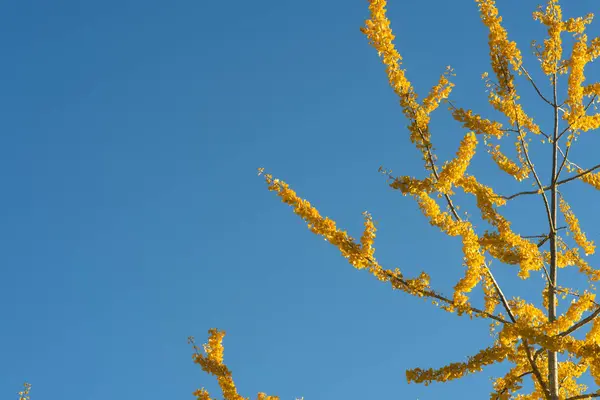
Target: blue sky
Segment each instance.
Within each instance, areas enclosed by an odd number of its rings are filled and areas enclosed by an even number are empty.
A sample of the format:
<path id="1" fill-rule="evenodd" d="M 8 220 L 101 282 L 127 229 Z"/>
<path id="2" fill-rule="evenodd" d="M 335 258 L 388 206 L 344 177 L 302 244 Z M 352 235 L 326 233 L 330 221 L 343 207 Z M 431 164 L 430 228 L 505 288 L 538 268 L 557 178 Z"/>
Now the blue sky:
<path id="1" fill-rule="evenodd" d="M 33 384 L 32 399 L 192 399 L 191 391 L 203 386 L 220 397 L 215 381 L 193 364 L 186 338 L 193 334 L 201 344 L 211 326 L 226 330 L 225 358 L 243 395 L 254 397 L 259 390 L 286 399 L 390 399 L 485 398 L 490 388 L 489 372 L 501 372 L 500 367 L 445 385 L 407 385 L 403 370 L 414 367 L 436 367 L 461 360 L 490 343 L 486 323 L 446 314 L 420 300 L 398 293 L 345 263 L 334 248 L 308 232 L 303 223 L 269 191 L 255 172 L 260 166 L 284 180 L 353 235 L 360 235 L 363 210 L 369 210 L 378 222 L 377 256 L 388 267 L 400 267 L 409 277 L 424 269 L 431 273 L 434 286 L 448 293 L 462 273 L 460 243 L 430 228 L 412 200 L 390 190 L 377 170 L 381 164 L 403 175 L 422 176 L 419 156 L 410 143 L 402 114 L 376 54 L 358 29 L 368 15 L 367 1 L 318 0 L 253 2 L 125 0 L 96 2 L 26 0 L 0 3 L 1 91 L 0 180 L 2 184 L 0 238 L 2 339 L 0 343 L 0 393 L 9 399 L 26 379 Z M 407 72 L 419 93 L 429 90 L 449 63 L 457 72 L 453 102 L 490 115 L 480 74 L 489 71 L 485 32 L 473 1 L 390 1 L 390 16 Z M 500 1 L 507 28 L 526 54 L 531 39 L 543 40 L 543 28 L 530 17 L 536 1 Z M 434 139 L 441 161 L 451 156 L 465 132 L 443 109 L 434 114 Z M 589 212 L 600 196 L 581 184 L 573 186 L 569 200 L 592 238 L 598 231 L 600 217 Z M 531 235 L 530 222 L 543 224 L 539 202 L 523 200 L 506 211 Z M 498 172 L 482 150 L 474 162 L 474 170 L 488 184 L 498 178 L 506 194 L 520 188 Z M 514 270 L 498 264 L 494 268 L 508 295 L 526 294 L 528 287 L 514 278 Z M 573 155 L 584 165 L 592 165 L 597 138 L 589 132 Z M 566 7 L 567 17 L 593 11 L 593 0 Z M 550 124 L 551 112 L 538 102 L 528 110 Z M 522 81 L 523 100 L 533 99 L 531 89 Z M 538 71 L 536 61 L 527 57 L 528 69 Z"/>

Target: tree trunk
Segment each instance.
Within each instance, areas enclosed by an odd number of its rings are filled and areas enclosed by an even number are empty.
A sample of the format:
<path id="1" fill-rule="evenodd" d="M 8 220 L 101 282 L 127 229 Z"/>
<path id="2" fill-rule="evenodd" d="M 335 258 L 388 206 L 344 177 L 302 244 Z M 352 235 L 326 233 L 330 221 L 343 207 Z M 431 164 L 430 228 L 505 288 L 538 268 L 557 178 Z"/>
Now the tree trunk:
<path id="1" fill-rule="evenodd" d="M 557 187 L 556 183 L 558 179 L 557 175 L 558 141 L 558 122 L 557 83 L 556 74 L 554 74 L 553 79 L 554 118 L 552 156 L 551 195 L 551 221 L 549 221 L 550 229 L 550 252 L 551 256 L 550 263 L 550 274 L 548 308 L 548 317 L 550 322 L 556 321 L 556 307 L 557 263 Z M 548 381 L 551 400 L 558 400 L 558 365 L 556 352 L 548 351 Z"/>

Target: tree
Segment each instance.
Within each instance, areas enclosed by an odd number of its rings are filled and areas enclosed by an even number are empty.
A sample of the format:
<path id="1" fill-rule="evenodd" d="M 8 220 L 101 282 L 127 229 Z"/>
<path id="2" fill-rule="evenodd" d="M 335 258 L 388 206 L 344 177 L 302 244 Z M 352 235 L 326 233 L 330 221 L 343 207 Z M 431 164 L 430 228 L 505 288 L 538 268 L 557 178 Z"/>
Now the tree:
<path id="1" fill-rule="evenodd" d="M 533 18 L 546 26 L 548 35 L 543 44 L 534 46 L 534 53 L 550 83 L 551 93 L 545 93 L 523 64 L 520 50 L 508 36 L 493 0 L 476 0 L 482 21 L 489 31 L 488 42 L 493 76 L 484 75 L 489 103 L 503 120 L 486 119 L 477 112 L 455 106 L 449 99 L 453 86 L 452 69 L 448 68 L 423 100 L 419 99 L 401 64 L 402 58 L 394 46 L 385 0 L 370 0 L 370 18 L 362 30 L 383 61 L 391 87 L 400 99 L 400 105 L 407 120 L 410 140 L 422 155 L 425 169 L 424 177 L 396 176 L 382 168 L 392 188 L 412 197 L 431 225 L 462 241 L 464 276 L 456 283 L 452 296 L 445 295 L 436 290 L 425 271 L 415 278 L 406 277 L 399 269 L 386 269 L 376 260 L 374 244 L 376 226 L 370 214 L 364 213 L 364 230 L 359 240 L 354 239 L 292 190 L 288 184 L 259 169 L 269 187 L 306 222 L 310 230 L 334 245 L 354 268 L 367 270 L 378 279 L 405 293 L 430 300 L 432 304 L 450 313 L 489 320 L 494 344 L 479 351 L 464 362 L 455 362 L 438 369 L 413 369 L 406 372 L 407 382 L 424 383 L 451 381 L 481 370 L 488 365 L 508 361 L 512 366 L 504 376 L 495 380 L 491 399 L 582 399 L 600 397 L 600 390 L 590 391 L 580 380 L 588 373 L 600 387 L 600 307 L 595 300 L 594 282 L 600 280 L 600 271 L 592 268 L 585 257 L 594 253 L 595 245 L 582 231 L 578 220 L 566 200 L 567 185 L 579 180 L 600 190 L 600 165 L 582 168 L 569 157 L 579 134 L 600 128 L 600 113 L 590 114 L 590 108 L 600 95 L 600 83 L 585 84 L 584 68 L 600 55 L 600 37 L 589 41 L 585 31 L 594 15 L 564 20 L 558 0 L 550 0 L 533 13 Z M 454 119 L 467 129 L 454 158 L 440 165 L 436 157 L 430 126 L 431 115 L 443 102 L 447 103 Z M 480 141 L 497 166 L 518 182 L 531 182 L 536 188 L 507 195 L 498 194 L 467 171 Z M 216 376 L 227 400 L 242 399 L 234 385 L 230 371 L 223 362 L 223 332 L 212 329 L 203 355 L 194 343 L 194 360 L 203 370 Z M 537 197 L 548 224 L 544 228 L 530 227 L 537 235 L 517 233 L 501 211 L 526 196 Z M 515 266 L 522 280 L 541 275 L 544 287 L 537 298 L 523 299 L 507 296 L 494 276 L 490 261 L 494 259 L 501 264 L 493 268 Z M 548 108 L 550 129 L 543 129 L 525 110 L 517 90 L 516 77 L 521 78 Z M 532 136 L 549 149 L 547 180 L 536 170 L 530 145 Z M 463 218 L 458 211 L 456 190 L 475 199 L 478 217 Z M 559 269 L 565 269 L 565 274 L 580 274 L 586 277 L 586 287 L 570 287 L 559 283 Z M 563 59 L 563 34 L 572 34 L 573 45 L 569 55 Z M 512 137 L 516 150 L 510 156 L 499 144 Z M 559 80 L 560 75 L 567 75 L 566 95 L 562 101 Z M 210 399 L 209 393 L 202 389 L 195 393 L 199 399 Z M 526 380 L 530 381 L 531 393 L 521 394 Z M 559 297 L 572 300 L 559 309 Z M 482 306 L 472 304 L 480 293 Z M 258 399 L 276 399 L 261 392 Z"/>

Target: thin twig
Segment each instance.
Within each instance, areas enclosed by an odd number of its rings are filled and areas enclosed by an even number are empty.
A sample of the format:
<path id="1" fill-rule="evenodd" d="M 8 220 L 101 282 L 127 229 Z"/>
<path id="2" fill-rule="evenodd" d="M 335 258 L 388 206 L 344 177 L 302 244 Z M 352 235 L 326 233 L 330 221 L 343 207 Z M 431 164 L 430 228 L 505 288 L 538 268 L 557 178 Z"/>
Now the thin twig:
<path id="1" fill-rule="evenodd" d="M 549 235 L 545 234 L 543 235 L 535 235 L 523 236 L 520 237 L 528 239 L 541 238 L 545 238 Z"/>
<path id="2" fill-rule="evenodd" d="M 505 200 L 511 200 L 518 197 L 525 195 L 530 195 L 539 194 L 539 190 L 533 190 L 529 191 L 525 191 L 519 192 L 515 194 L 508 196 L 499 195 L 499 197 Z M 543 189 L 544 191 L 549 190 L 549 187 L 544 187 Z"/>
<path id="3" fill-rule="evenodd" d="M 522 380 L 522 378 L 528 375 L 532 374 L 533 371 L 527 371 L 527 372 L 521 374 L 516 378 L 520 383 Z M 498 392 L 495 400 L 499 400 L 502 394 L 506 392 L 509 389 L 507 388 L 506 387 L 499 392 Z"/>
<path id="4" fill-rule="evenodd" d="M 437 171 L 437 167 L 433 158 L 433 155 L 431 151 L 431 142 L 427 141 L 424 134 L 421 129 L 417 125 L 417 128 L 423 141 L 425 144 L 427 155 L 428 160 L 433 173 L 437 181 L 439 181 L 439 175 Z M 444 198 L 445 198 L 454 216 L 457 220 L 461 220 L 457 212 L 449 195 L 444 193 Z"/>
<path id="5" fill-rule="evenodd" d="M 545 265 L 543 263 L 542 265 L 543 269 L 547 279 L 547 283 L 548 282 L 550 286 L 551 284 L 551 282 L 550 275 Z"/>
<path id="6" fill-rule="evenodd" d="M 546 238 L 550 235 L 548 234 L 542 234 L 538 235 L 535 235 L 523 236 L 520 237 L 530 239 L 533 238 Z M 560 226 L 562 227 L 557 227 L 556 230 L 562 230 L 568 228 L 565 226 Z"/>
<path id="7" fill-rule="evenodd" d="M 541 194 L 545 207 L 550 224 L 551 231 L 555 230 L 554 224 L 552 222 L 550 207 L 550 205 L 543 189 L 543 186 L 539 177 L 529 156 L 528 150 L 524 140 L 518 120 L 517 121 L 517 128 L 519 132 L 519 138 L 521 145 L 523 151 L 529 168 L 533 175 L 537 185 L 541 192 Z"/>
<path id="8" fill-rule="evenodd" d="M 600 308 L 598 308 L 598 309 L 588 316 L 565 331 L 557 335 L 563 337 L 568 335 L 578 329 L 590 322 L 594 320 L 600 313 Z"/>
<path id="9" fill-rule="evenodd" d="M 569 152 L 571 148 L 571 146 L 570 146 L 566 148 L 566 153 L 563 153 L 561 149 L 560 151 L 563 156 L 563 158 L 562 162 L 554 179 L 556 181 L 558 180 L 563 169 L 567 161 Z"/>
<path id="10" fill-rule="evenodd" d="M 556 182 L 556 186 L 559 186 L 579 178 L 588 174 L 600 168 L 600 164 L 599 164 L 591 168 L 571 177 Z M 507 200 L 511 200 L 515 198 L 520 196 L 527 195 L 539 194 L 539 190 L 533 190 L 531 191 L 525 191 L 521 192 L 508 196 L 498 196 L 501 198 Z M 541 189 L 544 191 L 550 190 L 552 186 L 546 186 Z"/>
<path id="11" fill-rule="evenodd" d="M 557 186 L 560 185 L 564 184 L 588 174 L 600 168 L 600 164 L 597 165 L 589 169 L 578 174 L 563 180 L 556 182 Z"/>
<path id="12" fill-rule="evenodd" d="M 584 113 L 581 114 L 576 120 L 571 123 L 559 134 L 558 135 L 556 140 L 558 141 L 564 134 L 572 128 L 573 124 L 577 122 L 584 116 L 586 111 L 588 110 L 591 105 L 595 100 L 597 96 L 598 95 L 594 95 L 592 98 L 584 108 Z"/>
<path id="13" fill-rule="evenodd" d="M 530 82 L 536 91 L 540 98 L 548 104 L 554 107 L 556 105 L 555 104 L 548 100 L 541 92 L 535 83 L 533 79 L 526 69 L 522 66 L 520 68 L 524 73 L 527 78 Z"/>
<path id="14" fill-rule="evenodd" d="M 574 166 L 579 169 L 583 169 L 580 166 L 573 162 L 569 160 L 566 162 L 572 166 Z M 566 157 L 566 153 L 564 152 L 560 146 L 557 146 L 559 151 L 563 157 Z"/>
<path id="15" fill-rule="evenodd" d="M 487 312 L 483 310 L 471 306 L 467 307 L 457 305 L 454 301 L 432 290 L 423 290 L 418 292 L 424 296 L 437 299 L 451 306 L 458 308 L 462 307 L 467 308 L 467 310 L 473 313 L 478 314 L 502 323 L 506 324 L 510 324 L 510 322 L 501 317 L 495 315 Z M 399 277 L 391 271 L 387 270 L 382 270 L 386 275 L 390 277 L 390 280 L 396 281 L 411 290 L 413 290 L 409 283 L 404 279 Z"/>
<path id="16" fill-rule="evenodd" d="M 572 397 L 567 398 L 566 400 L 574 400 L 585 399 L 596 398 L 600 397 L 600 391 L 598 391 L 598 392 L 586 394 L 579 395 Z"/>

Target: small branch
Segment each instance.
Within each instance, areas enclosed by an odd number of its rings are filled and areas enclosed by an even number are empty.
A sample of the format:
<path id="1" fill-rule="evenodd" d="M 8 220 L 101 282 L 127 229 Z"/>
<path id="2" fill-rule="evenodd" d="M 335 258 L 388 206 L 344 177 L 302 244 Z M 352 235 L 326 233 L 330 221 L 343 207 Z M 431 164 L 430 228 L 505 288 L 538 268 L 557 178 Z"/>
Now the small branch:
<path id="1" fill-rule="evenodd" d="M 574 400 L 585 399 L 596 398 L 600 397 L 600 391 L 598 392 L 580 395 L 572 397 L 567 398 L 566 400 Z"/>
<path id="2" fill-rule="evenodd" d="M 500 195 L 499 197 L 505 200 L 511 200 L 517 197 L 519 197 L 525 195 L 532 195 L 539 194 L 539 190 L 533 190 L 529 191 L 525 191 L 519 192 L 515 194 L 508 196 L 504 196 Z M 543 190 L 545 191 L 550 189 L 550 187 L 544 187 Z"/>
<path id="3" fill-rule="evenodd" d="M 434 161 L 432 152 L 431 151 L 431 143 L 427 141 L 424 134 L 418 126 L 417 128 L 422 139 L 425 144 L 427 155 L 428 160 L 433 173 L 437 181 L 439 181 L 439 175 L 437 171 L 437 167 Z M 444 198 L 445 198 L 449 206 L 454 217 L 458 220 L 461 220 L 457 212 L 449 195 L 444 193 Z"/>
<path id="4" fill-rule="evenodd" d="M 566 153 L 563 153 L 561 149 L 560 151 L 563 156 L 563 159 L 561 164 L 555 177 L 554 178 L 554 183 L 558 180 L 563 169 L 567 161 L 569 152 L 571 148 L 571 146 L 567 147 Z"/>
<path id="5" fill-rule="evenodd" d="M 548 104 L 554 107 L 556 105 L 555 104 L 548 100 L 541 92 L 528 72 L 522 65 L 521 68 L 520 68 L 532 85 L 537 93 L 543 101 L 544 101 Z"/>
<path id="6" fill-rule="evenodd" d="M 552 285 L 550 275 L 545 265 L 542 265 L 544 271 L 547 279 L 548 284 L 551 285 Z"/>
<path id="7" fill-rule="evenodd" d="M 523 339 L 524 344 L 528 360 L 531 366 L 533 371 L 532 371 L 538 382 L 544 391 L 546 397 L 550 398 L 550 394 L 546 384 L 536 364 L 535 363 L 535 359 L 531 354 L 531 350 L 530 350 L 528 345 L 526 339 Z"/>
<path id="8" fill-rule="evenodd" d="M 529 236 L 521 236 L 524 238 L 544 238 L 538 242 L 537 247 L 539 248 L 543 246 L 550 238 L 550 236 L 548 233 L 547 235 Z M 557 231 L 563 229 L 567 228 L 563 226 L 564 227 L 560 227 L 556 228 Z"/>
<path id="9" fill-rule="evenodd" d="M 546 351 L 543 347 L 539 349 L 535 352 L 535 353 L 533 357 L 534 361 L 539 357 L 539 355 L 544 353 Z"/>
<path id="10" fill-rule="evenodd" d="M 518 381 L 521 381 L 523 377 L 532 374 L 533 371 L 529 371 L 519 375 L 517 378 Z M 505 388 L 498 392 L 496 397 L 495 400 L 497 400 L 501 398 L 501 395 L 507 391 L 507 388 Z"/>
<path id="11" fill-rule="evenodd" d="M 544 238 L 548 237 L 548 234 L 542 234 L 538 235 L 522 236 L 520 237 L 524 238 Z M 563 230 L 567 228 L 566 226 L 562 226 L 555 229 L 558 231 L 559 230 Z"/>
<path id="12" fill-rule="evenodd" d="M 584 109 L 584 113 L 578 117 L 575 121 L 567 126 L 557 137 L 557 143 L 563 135 L 568 131 L 570 130 L 574 123 L 579 121 L 585 114 L 585 113 L 593 103 L 598 95 L 594 95 L 592 98 L 585 107 Z"/>
<path id="13" fill-rule="evenodd" d="M 540 248 L 549 240 L 549 236 L 547 236 L 547 237 L 540 241 L 537 245 L 538 248 Z"/>
<path id="14" fill-rule="evenodd" d="M 517 129 L 505 128 L 500 130 L 504 132 L 509 132 L 518 133 Z M 540 131 L 539 133 L 543 135 L 546 139 L 550 140 L 551 139 L 549 135 L 541 130 Z"/>
<path id="15" fill-rule="evenodd" d="M 600 164 L 597 165 L 589 169 L 578 174 L 563 180 L 556 182 L 557 185 L 561 185 L 564 184 L 588 174 L 600 168 Z"/>
<path id="16" fill-rule="evenodd" d="M 559 336 L 563 337 L 568 335 L 578 329 L 590 322 L 594 320 L 600 313 L 600 306 L 599 308 L 587 317 L 575 324 L 570 328 L 563 332 L 558 335 Z"/>
<path id="17" fill-rule="evenodd" d="M 555 231 L 555 227 L 552 221 L 551 213 L 550 209 L 550 205 L 543 189 L 544 188 L 531 160 L 529 156 L 529 153 L 523 137 L 519 123 L 517 122 L 517 128 L 519 132 L 519 139 L 529 168 L 532 173 L 540 191 L 545 207 L 551 231 Z"/>
<path id="18" fill-rule="evenodd" d="M 571 177 L 562 180 L 555 183 L 557 186 L 562 185 L 569 182 L 579 178 L 592 172 L 600 168 L 600 164 L 599 164 L 589 169 Z M 508 196 L 498 196 L 501 198 L 506 200 L 510 200 L 524 195 L 529 195 L 538 194 L 540 190 L 534 190 L 530 191 L 525 191 L 521 192 Z M 551 186 L 546 186 L 542 188 L 544 192 L 551 189 Z"/>
<path id="19" fill-rule="evenodd" d="M 568 163 L 573 166 L 574 166 L 579 169 L 583 169 L 575 163 L 569 160 L 567 160 L 567 164 Z M 566 157 L 566 153 L 564 152 L 563 151 L 560 146 L 556 146 L 563 157 Z"/>
<path id="20" fill-rule="evenodd" d="M 454 301 L 432 290 L 424 290 L 420 292 L 423 296 L 427 297 L 434 298 L 454 307 L 459 308 L 462 306 L 457 306 Z M 504 324 L 510 324 L 510 322 L 500 317 L 482 310 L 475 307 L 468 307 L 467 310 L 473 313 L 484 316 Z M 383 272 L 393 280 L 412 290 L 413 290 L 406 280 L 395 275 L 392 271 L 384 270 Z"/>
<path id="21" fill-rule="evenodd" d="M 546 234 L 544 235 L 537 235 L 523 236 L 520 237 L 528 239 L 541 238 L 545 238 L 549 236 Z"/>

